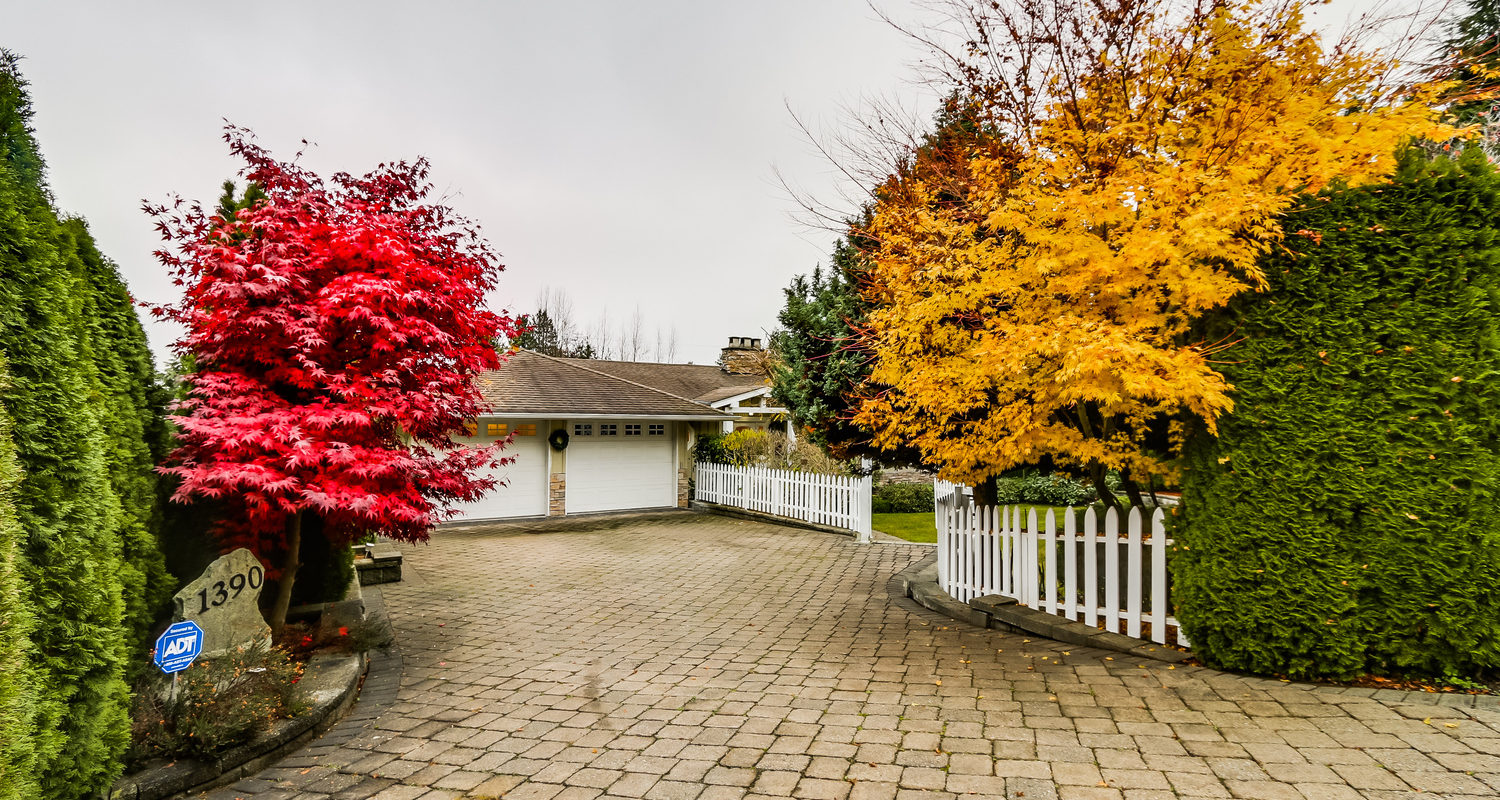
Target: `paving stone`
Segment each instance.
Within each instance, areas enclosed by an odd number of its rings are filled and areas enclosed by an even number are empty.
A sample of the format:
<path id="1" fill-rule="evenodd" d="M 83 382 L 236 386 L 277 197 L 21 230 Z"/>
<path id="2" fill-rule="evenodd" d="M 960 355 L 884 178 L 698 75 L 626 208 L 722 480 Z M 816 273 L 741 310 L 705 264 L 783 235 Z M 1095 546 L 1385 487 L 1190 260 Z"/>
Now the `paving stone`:
<path id="1" fill-rule="evenodd" d="M 1109 786 L 1125 789 L 1147 789 L 1166 790 L 1170 788 L 1165 774 L 1150 770 L 1133 770 L 1101 769 L 1102 778 Z"/>
<path id="2" fill-rule="evenodd" d="M 1303 763 L 1267 763 L 1262 766 L 1269 777 L 1279 782 L 1296 784 L 1315 783 L 1341 784 L 1345 783 L 1344 778 L 1331 768 L 1323 765 Z"/>
<path id="3" fill-rule="evenodd" d="M 1408 787 L 1400 778 L 1383 767 L 1375 765 L 1333 765 L 1329 767 L 1348 785 L 1359 790 L 1402 790 Z"/>
<path id="4" fill-rule="evenodd" d="M 849 800 L 893 800 L 897 796 L 898 788 L 897 784 L 889 782 L 862 781 L 853 785 L 849 795 Z"/>
<path id="5" fill-rule="evenodd" d="M 1224 782 L 1233 797 L 1248 800 L 1303 800 L 1303 794 L 1295 787 L 1291 785 L 1267 780 L 1252 781 L 1248 780 L 1229 780 Z"/>
<path id="6" fill-rule="evenodd" d="M 382 790 L 373 795 L 369 800 L 414 800 L 429 791 L 426 787 L 394 785 Z"/>
<path id="7" fill-rule="evenodd" d="M 702 784 L 664 780 L 660 780 L 643 796 L 649 800 L 693 800 L 701 794 L 704 788 Z"/>
<path id="8" fill-rule="evenodd" d="M 1295 787 L 1306 800 L 1362 800 L 1363 796 L 1360 792 L 1347 785 L 1341 784 L 1313 783 L 1311 784 L 1296 784 Z"/>
<path id="9" fill-rule="evenodd" d="M 1168 772 L 1167 777 L 1172 787 L 1179 795 L 1203 798 L 1225 798 L 1230 797 L 1230 792 L 1218 778 L 1212 775 L 1185 773 L 1172 773 Z"/>
<path id="10" fill-rule="evenodd" d="M 907 767 L 903 770 L 899 786 L 904 789 L 941 790 L 946 784 L 947 775 L 943 770 L 925 767 Z"/>
<path id="11" fill-rule="evenodd" d="M 1123 793 L 1117 789 L 1104 787 L 1061 786 L 1059 790 L 1059 800 L 1123 800 Z"/>

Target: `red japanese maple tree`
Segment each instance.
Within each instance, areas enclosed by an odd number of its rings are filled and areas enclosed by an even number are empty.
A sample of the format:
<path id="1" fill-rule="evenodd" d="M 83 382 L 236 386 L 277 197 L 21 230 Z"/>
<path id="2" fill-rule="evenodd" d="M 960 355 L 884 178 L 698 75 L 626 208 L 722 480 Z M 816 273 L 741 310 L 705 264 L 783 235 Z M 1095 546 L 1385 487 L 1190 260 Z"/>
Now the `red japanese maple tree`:
<path id="1" fill-rule="evenodd" d="M 278 631 L 284 622 L 298 561 L 304 515 L 317 514 L 330 540 L 346 542 L 371 532 L 406 541 L 424 541 L 435 523 L 451 516 L 451 502 L 474 500 L 495 484 L 478 470 L 504 461 L 496 449 L 459 446 L 453 439 L 481 409 L 475 374 L 499 366 L 495 340 L 514 331 L 513 319 L 486 310 L 484 298 L 503 268 L 473 223 L 429 199 L 428 162 L 383 164 L 363 178 L 338 173 L 326 182 L 305 168 L 275 160 L 243 129 L 228 126 L 224 137 L 233 153 L 245 160 L 244 178 L 263 189 L 264 198 L 231 216 L 206 214 L 199 204 L 146 205 L 169 247 L 156 253 L 185 293 L 180 303 L 152 310 L 186 326 L 176 347 L 195 363 L 177 421 L 180 444 L 161 471 L 181 479 L 173 500 L 217 499 L 229 510 L 219 526 L 227 544 L 247 547 L 279 568 L 280 580 L 270 623 Z"/>

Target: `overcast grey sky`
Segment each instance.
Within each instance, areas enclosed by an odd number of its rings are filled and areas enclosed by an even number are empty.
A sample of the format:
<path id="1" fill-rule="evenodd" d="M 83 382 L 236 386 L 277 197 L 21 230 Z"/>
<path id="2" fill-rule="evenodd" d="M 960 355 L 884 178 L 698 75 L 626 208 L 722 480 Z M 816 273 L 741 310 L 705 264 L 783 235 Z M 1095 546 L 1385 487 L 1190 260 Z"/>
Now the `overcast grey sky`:
<path id="1" fill-rule="evenodd" d="M 839 106 L 873 93 L 915 95 L 908 67 L 917 52 L 860 0 L 485 2 L 219 2 L 84 3 L 2 1 L 0 45 L 19 53 L 32 90 L 36 127 L 59 206 L 86 219 L 139 298 L 166 301 L 174 290 L 150 255 L 159 243 L 139 202 L 175 194 L 212 202 L 220 182 L 238 169 L 219 138 L 223 118 L 251 128 L 276 154 L 291 157 L 304 137 L 316 143 L 305 162 L 320 172 L 364 172 L 382 160 L 428 156 L 435 184 L 457 209 L 478 221 L 507 264 L 494 304 L 525 310 L 543 286 L 566 287 L 585 324 L 605 310 L 619 322 L 639 307 L 648 326 L 677 326 L 679 360 L 713 361 L 724 338 L 771 329 L 788 279 L 825 259 L 833 238 L 790 220 L 794 205 L 777 183 L 773 167 L 819 195 L 831 189 L 832 171 L 798 132 L 784 103 L 815 122 L 836 120 Z M 157 322 L 150 332 L 158 351 L 177 334 Z"/>
<path id="2" fill-rule="evenodd" d="M 913 82 L 918 50 L 859 0 L 668 0 L 545 2 L 106 2 L 0 0 L 0 46 L 17 52 L 32 89 L 36 128 L 57 200 L 63 211 L 84 217 L 139 299 L 170 301 L 175 292 L 150 254 L 160 244 L 139 204 L 176 194 L 212 203 L 222 180 L 238 170 L 219 137 L 223 119 L 251 128 L 272 152 L 290 158 L 304 138 L 316 143 L 304 162 L 320 172 L 365 172 L 379 162 L 424 155 L 432 161 L 434 183 L 456 208 L 479 222 L 507 265 L 492 304 L 524 312 L 544 286 L 566 288 L 585 326 L 606 310 L 616 324 L 639 308 L 651 335 L 656 325 L 678 329 L 678 359 L 711 363 L 727 336 L 757 336 L 774 327 L 785 284 L 825 260 L 835 237 L 792 220 L 795 205 L 777 181 L 775 169 L 815 197 L 837 196 L 837 174 L 798 131 L 786 106 L 815 126 L 835 126 L 843 109 L 879 94 L 925 114 L 935 101 Z M 880 0 L 879 7 L 898 20 L 919 21 L 928 16 L 914 0 Z M 148 319 L 153 345 L 161 353 L 177 333 Z M 1359 0 L 1340 0 L 1341 9 L 1361 7 Z"/>

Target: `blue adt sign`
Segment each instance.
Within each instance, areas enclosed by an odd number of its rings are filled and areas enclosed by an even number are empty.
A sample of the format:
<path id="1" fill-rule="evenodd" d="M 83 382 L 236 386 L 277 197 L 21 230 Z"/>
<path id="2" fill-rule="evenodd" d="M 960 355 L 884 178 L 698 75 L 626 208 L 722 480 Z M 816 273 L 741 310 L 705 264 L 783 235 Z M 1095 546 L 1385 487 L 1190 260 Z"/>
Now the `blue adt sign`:
<path id="1" fill-rule="evenodd" d="M 156 641 L 154 662 L 164 673 L 171 674 L 181 671 L 189 667 L 202 651 L 204 632 L 195 622 L 189 620 L 174 623 Z"/>

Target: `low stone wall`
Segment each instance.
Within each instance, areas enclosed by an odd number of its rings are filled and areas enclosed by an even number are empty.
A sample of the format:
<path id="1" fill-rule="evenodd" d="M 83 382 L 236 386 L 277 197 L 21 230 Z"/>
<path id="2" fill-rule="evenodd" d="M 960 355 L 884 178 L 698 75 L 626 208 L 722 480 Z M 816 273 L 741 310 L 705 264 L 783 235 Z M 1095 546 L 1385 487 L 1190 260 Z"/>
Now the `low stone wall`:
<path id="1" fill-rule="evenodd" d="M 309 661 L 297 687 L 299 696 L 309 707 L 309 712 L 294 718 L 278 720 L 265 732 L 247 744 L 227 750 L 210 761 L 184 760 L 158 765 L 127 776 L 117 781 L 105 796 L 109 800 L 160 800 L 180 794 L 203 791 L 234 782 L 265 768 L 318 736 L 338 721 L 353 703 L 360 680 L 369 664 L 364 653 L 356 654 L 319 654 Z"/>
<path id="2" fill-rule="evenodd" d="M 691 511 L 733 517 L 746 520 L 835 534 L 858 539 L 859 533 L 847 529 L 830 526 L 733 507 L 692 500 Z"/>
<path id="3" fill-rule="evenodd" d="M 879 472 L 878 485 L 899 484 L 932 484 L 936 476 L 935 473 L 923 470 L 910 468 L 885 469 Z"/>
<path id="4" fill-rule="evenodd" d="M 402 569 L 403 558 L 401 552 L 392 545 L 381 543 L 377 543 L 367 556 L 356 558 L 354 563 L 358 577 L 358 583 L 362 586 L 370 586 L 401 581 Z"/>

